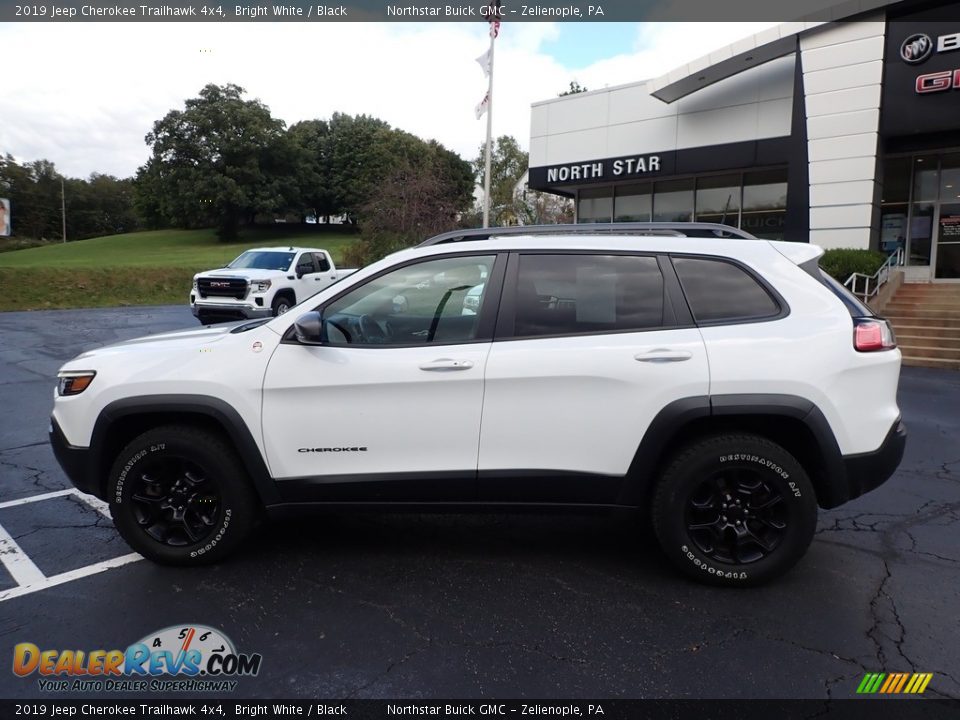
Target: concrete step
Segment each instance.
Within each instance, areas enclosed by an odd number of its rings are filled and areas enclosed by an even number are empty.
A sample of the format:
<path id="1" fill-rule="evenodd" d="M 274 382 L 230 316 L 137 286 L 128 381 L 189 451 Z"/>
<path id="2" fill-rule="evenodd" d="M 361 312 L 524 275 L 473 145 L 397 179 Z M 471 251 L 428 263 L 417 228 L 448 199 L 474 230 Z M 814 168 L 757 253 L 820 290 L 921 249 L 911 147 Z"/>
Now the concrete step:
<path id="1" fill-rule="evenodd" d="M 960 339 L 960 328 L 954 328 L 938 326 L 925 326 L 907 321 L 901 322 L 893 322 L 894 331 L 898 339 L 904 335 L 917 335 L 932 338 Z"/>
<path id="2" fill-rule="evenodd" d="M 955 298 L 960 296 L 960 288 L 951 287 L 948 289 L 914 289 L 910 286 L 901 286 L 895 293 L 896 297 L 944 298 Z"/>
<path id="3" fill-rule="evenodd" d="M 947 348 L 932 346 L 920 346 L 903 343 L 898 341 L 898 345 L 903 355 L 918 358 L 952 360 L 960 362 L 960 348 Z"/>
<path id="4" fill-rule="evenodd" d="M 933 327 L 951 329 L 955 328 L 960 330 L 960 317 L 942 317 L 930 316 L 925 314 L 895 315 L 891 313 L 885 317 L 892 323 L 895 328 L 899 325 L 907 326 L 926 327 Z"/>
<path id="5" fill-rule="evenodd" d="M 908 312 L 915 310 L 945 311 L 960 312 L 960 298 L 954 301 L 949 301 L 935 300 L 928 302 L 911 298 L 907 299 L 897 297 L 887 304 L 887 308 L 901 309 Z"/>
<path id="6" fill-rule="evenodd" d="M 903 334 L 897 333 L 895 328 L 896 338 L 898 343 L 901 347 L 905 346 L 930 347 L 960 350 L 960 336 L 953 338 L 929 336 L 921 334 L 916 330 L 914 334 L 906 333 Z"/>
<path id="7" fill-rule="evenodd" d="M 929 309 L 925 307 L 905 309 L 901 307 L 888 306 L 885 311 L 887 317 L 904 317 L 932 319 L 960 320 L 960 307 L 956 310 L 939 310 Z"/>
<path id="8" fill-rule="evenodd" d="M 911 356 L 903 355 L 902 359 L 903 365 L 917 367 L 925 367 L 956 370 L 960 370 L 960 360 L 953 360 L 929 358 Z"/>

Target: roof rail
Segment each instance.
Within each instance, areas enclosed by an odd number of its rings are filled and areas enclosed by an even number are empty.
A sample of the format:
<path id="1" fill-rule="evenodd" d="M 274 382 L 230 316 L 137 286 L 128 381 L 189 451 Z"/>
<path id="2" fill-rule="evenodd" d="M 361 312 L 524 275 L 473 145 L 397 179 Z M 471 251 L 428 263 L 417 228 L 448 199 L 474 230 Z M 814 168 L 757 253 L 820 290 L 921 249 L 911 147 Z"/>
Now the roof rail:
<path id="1" fill-rule="evenodd" d="M 664 235 L 680 237 L 729 237 L 743 239 L 757 239 L 753 235 L 737 228 L 717 223 L 683 222 L 621 222 L 617 223 L 589 223 L 517 226 L 464 229 L 451 231 L 434 236 L 421 243 L 418 247 L 423 247 L 454 242 L 480 240 L 506 236 L 552 235 L 565 235 L 569 234 L 586 235 L 611 234 Z"/>

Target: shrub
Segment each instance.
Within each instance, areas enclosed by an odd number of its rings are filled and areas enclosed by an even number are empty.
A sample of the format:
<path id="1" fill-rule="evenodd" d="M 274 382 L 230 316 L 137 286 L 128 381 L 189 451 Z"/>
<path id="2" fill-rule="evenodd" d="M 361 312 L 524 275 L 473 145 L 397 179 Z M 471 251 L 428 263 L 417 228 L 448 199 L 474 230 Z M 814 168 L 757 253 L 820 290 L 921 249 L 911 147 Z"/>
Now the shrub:
<path id="1" fill-rule="evenodd" d="M 826 251 L 820 261 L 821 268 L 838 281 L 842 283 L 854 272 L 869 275 L 876 273 L 886 260 L 887 256 L 884 253 L 872 250 L 854 249 L 831 249 Z"/>

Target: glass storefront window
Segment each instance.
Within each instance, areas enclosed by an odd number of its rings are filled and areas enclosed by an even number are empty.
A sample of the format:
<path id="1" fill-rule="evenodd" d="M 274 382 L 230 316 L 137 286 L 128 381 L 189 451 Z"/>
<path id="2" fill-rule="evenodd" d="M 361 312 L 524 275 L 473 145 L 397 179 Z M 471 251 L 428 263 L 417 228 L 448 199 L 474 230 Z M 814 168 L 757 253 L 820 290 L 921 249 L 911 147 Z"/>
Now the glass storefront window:
<path id="1" fill-rule="evenodd" d="M 909 224 L 908 249 L 908 265 L 930 265 L 931 248 L 939 186 L 938 158 L 934 155 L 917 157 L 913 159 L 913 200 Z"/>
<path id="2" fill-rule="evenodd" d="M 658 182 L 654 185 L 653 214 L 652 221 L 663 222 L 687 222 L 692 220 L 694 204 L 694 179 L 681 180 Z"/>
<path id="3" fill-rule="evenodd" d="M 698 222 L 707 222 L 723 224 L 735 227 L 739 225 L 740 198 L 741 192 L 741 175 L 726 175 L 724 176 L 710 176 L 696 179 L 696 190 L 695 217 Z"/>
<path id="4" fill-rule="evenodd" d="M 911 162 L 910 157 L 886 159 L 883 164 L 883 182 L 881 208 L 880 250 L 889 254 L 900 248 L 906 248 L 910 188 Z"/>
<path id="5" fill-rule="evenodd" d="M 613 198 L 612 187 L 590 188 L 580 190 L 579 195 L 577 218 L 577 223 L 606 223 L 612 221 Z"/>
<path id="6" fill-rule="evenodd" d="M 940 201 L 936 254 L 935 277 L 939 279 L 960 279 L 960 153 L 952 153 L 943 156 L 941 160 L 939 197 Z"/>
<path id="7" fill-rule="evenodd" d="M 741 228 L 760 238 L 779 240 L 784 238 L 786 215 L 787 175 L 786 169 L 778 169 L 744 173 L 743 202 Z"/>
<path id="8" fill-rule="evenodd" d="M 642 184 L 621 186 L 617 188 L 614 204 L 614 222 L 646 222 L 650 220 L 651 214 L 651 182 Z"/>

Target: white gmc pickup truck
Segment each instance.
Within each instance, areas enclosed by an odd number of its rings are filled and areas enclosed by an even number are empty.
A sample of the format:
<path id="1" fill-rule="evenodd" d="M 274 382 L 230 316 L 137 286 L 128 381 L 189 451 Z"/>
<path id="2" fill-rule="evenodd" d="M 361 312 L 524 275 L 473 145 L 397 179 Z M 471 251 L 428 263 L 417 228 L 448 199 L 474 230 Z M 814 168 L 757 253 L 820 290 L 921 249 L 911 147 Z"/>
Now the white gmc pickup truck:
<path id="1" fill-rule="evenodd" d="M 328 252 L 322 249 L 289 247 L 285 248 L 268 247 L 247 250 L 224 268 L 199 273 L 194 276 L 190 299 L 191 310 L 202 324 L 236 319 L 278 316 L 305 299 L 352 273 L 356 269 L 338 270 Z"/>

